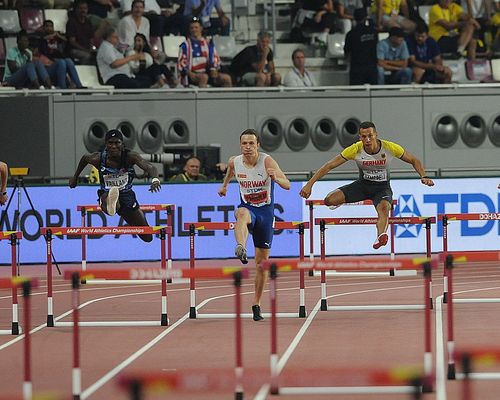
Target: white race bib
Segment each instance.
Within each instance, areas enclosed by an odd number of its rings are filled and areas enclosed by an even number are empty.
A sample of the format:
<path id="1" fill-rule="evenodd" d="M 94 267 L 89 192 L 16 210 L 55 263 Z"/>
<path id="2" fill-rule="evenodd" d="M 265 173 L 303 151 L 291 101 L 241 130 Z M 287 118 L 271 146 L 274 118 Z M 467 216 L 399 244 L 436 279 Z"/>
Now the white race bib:
<path id="1" fill-rule="evenodd" d="M 113 187 L 117 187 L 120 189 L 122 189 L 127 185 L 129 176 L 127 172 L 123 173 L 115 174 L 108 174 L 104 175 L 104 180 L 105 186 L 108 190 L 109 189 Z"/>

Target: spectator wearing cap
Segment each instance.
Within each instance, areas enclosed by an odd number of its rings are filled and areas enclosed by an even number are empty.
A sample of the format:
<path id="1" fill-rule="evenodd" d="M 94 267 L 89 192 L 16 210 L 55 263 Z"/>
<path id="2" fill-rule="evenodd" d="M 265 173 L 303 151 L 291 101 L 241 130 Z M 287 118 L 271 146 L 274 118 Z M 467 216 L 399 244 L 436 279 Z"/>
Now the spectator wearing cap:
<path id="1" fill-rule="evenodd" d="M 411 83 L 412 75 L 412 71 L 410 67 L 408 67 L 409 53 L 408 48 L 404 39 L 404 31 L 400 28 L 394 27 L 389 30 L 389 37 L 377 43 L 378 75 L 378 85 L 389 84 L 406 84 Z"/>
<path id="2" fill-rule="evenodd" d="M 378 34 L 371 21 L 367 19 L 367 11 L 363 8 L 359 8 L 354 11 L 354 16 L 356 23 L 354 27 L 347 33 L 344 48 L 344 52 L 349 60 L 350 64 L 349 79 L 351 85 L 377 84 L 378 80 L 377 61 L 377 52 Z"/>
<path id="3" fill-rule="evenodd" d="M 293 68 L 287 72 L 284 78 L 284 86 L 293 87 L 312 87 L 317 86 L 316 80 L 313 73 L 305 68 L 306 60 L 304 50 L 298 48 L 293 51 L 292 56 Z"/>
<path id="4" fill-rule="evenodd" d="M 414 34 L 407 37 L 406 41 L 410 54 L 409 62 L 412 68 L 413 74 L 413 83 L 451 83 L 452 73 L 451 69 L 443 64 L 440 50 L 438 45 L 434 39 L 428 36 L 428 29 L 426 24 L 418 24 Z"/>

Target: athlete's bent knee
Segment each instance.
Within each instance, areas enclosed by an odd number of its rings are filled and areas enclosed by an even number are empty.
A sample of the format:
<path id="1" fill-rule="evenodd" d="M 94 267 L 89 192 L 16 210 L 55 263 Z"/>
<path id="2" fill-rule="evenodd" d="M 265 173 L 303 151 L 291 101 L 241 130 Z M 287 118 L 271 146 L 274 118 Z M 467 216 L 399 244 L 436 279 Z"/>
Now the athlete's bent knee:
<path id="1" fill-rule="evenodd" d="M 153 240 L 153 236 L 149 234 L 147 235 L 139 235 L 139 236 L 144 242 L 148 242 L 148 243 L 152 241 Z"/>

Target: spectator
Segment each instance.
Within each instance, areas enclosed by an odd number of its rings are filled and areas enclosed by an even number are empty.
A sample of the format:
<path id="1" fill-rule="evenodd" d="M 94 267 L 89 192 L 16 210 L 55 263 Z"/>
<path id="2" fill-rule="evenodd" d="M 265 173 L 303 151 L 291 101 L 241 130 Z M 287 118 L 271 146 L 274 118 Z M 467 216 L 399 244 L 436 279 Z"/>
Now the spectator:
<path id="1" fill-rule="evenodd" d="M 348 32 L 352 27 L 352 23 L 355 19 L 354 17 L 354 13 L 356 9 L 362 9 L 366 10 L 363 0 L 337 0 L 336 2 L 338 15 L 339 21 L 338 19 L 339 29 L 344 33 Z"/>
<path id="2" fill-rule="evenodd" d="M 70 57 L 81 64 L 93 64 L 95 60 L 95 55 L 96 49 L 93 42 L 95 31 L 88 16 L 88 5 L 87 0 L 77 0 L 73 13 L 69 16 L 66 28 L 66 35 L 68 39 L 68 48 Z"/>
<path id="3" fill-rule="evenodd" d="M 153 88 L 161 88 L 168 85 L 171 87 L 175 87 L 177 83 L 173 76 L 172 72 L 163 64 L 159 64 L 155 63 L 149 46 L 146 37 L 141 33 L 136 33 L 134 41 L 134 47 L 127 51 L 126 55 L 131 56 L 138 54 L 141 56 L 139 60 L 134 60 L 129 62 L 131 69 L 135 76 L 146 83 Z"/>
<path id="4" fill-rule="evenodd" d="M 144 60 L 144 54 L 135 54 L 124 57 L 122 53 L 116 48 L 119 42 L 118 34 L 115 28 L 110 27 L 105 31 L 104 40 L 99 48 L 97 55 L 97 65 L 103 81 L 107 85 L 112 85 L 116 88 L 129 88 L 133 89 L 149 87 L 148 80 L 134 77 L 129 64 L 132 61 L 139 61 Z"/>
<path id="5" fill-rule="evenodd" d="M 336 13 L 333 0 L 310 0 L 308 1 L 303 1 L 294 21 L 293 25 L 300 28 L 301 32 L 314 33 L 318 32 L 322 34 L 317 38 L 320 43 L 327 44 L 327 34 L 335 32 L 337 21 L 337 13 Z"/>
<path id="6" fill-rule="evenodd" d="M 439 0 L 439 3 L 432 6 L 429 12 L 429 34 L 438 44 L 442 53 L 453 53 L 460 57 L 464 55 L 465 50 L 467 50 L 467 57 L 471 60 L 475 60 L 477 43 L 474 37 L 474 31 L 481 28 L 476 21 L 463 11 L 462 7 L 450 0 Z"/>
<path id="7" fill-rule="evenodd" d="M 164 35 L 169 33 L 169 26 L 172 22 L 171 19 L 171 11 L 169 10 L 162 11 L 157 1 L 155 0 L 144 0 L 144 16 L 149 20 L 150 24 L 150 30 L 149 35 L 156 37 L 160 37 Z M 125 16 L 131 13 L 133 0 L 120 0 L 122 12 L 124 16 Z"/>
<path id="8" fill-rule="evenodd" d="M 117 0 L 87 0 L 88 2 L 89 11 L 88 12 L 91 17 L 91 21 L 96 16 L 94 26 L 97 27 L 101 22 L 101 20 L 106 20 L 108 17 L 108 12 L 112 12 L 113 8 L 118 8 L 119 4 Z"/>
<path id="9" fill-rule="evenodd" d="M 17 45 L 7 50 L 6 56 L 4 82 L 9 86 L 13 86 L 17 88 L 30 88 L 37 89 L 52 88 L 52 84 L 48 74 L 43 64 L 38 60 L 33 60 L 33 55 L 29 48 L 29 40 L 27 32 L 22 29 L 17 35 Z M 40 84 L 41 82 L 45 87 Z"/>
<path id="10" fill-rule="evenodd" d="M 32 0 L 32 5 L 43 9 L 69 9 L 73 1 L 74 0 Z"/>
<path id="11" fill-rule="evenodd" d="M 389 32 L 389 37 L 377 43 L 378 75 L 378 84 L 406 84 L 411 83 L 412 71 L 408 66 L 409 52 L 404 37 L 404 31 L 398 27 L 392 27 Z"/>
<path id="12" fill-rule="evenodd" d="M 372 11 L 375 15 L 376 21 L 376 29 L 380 31 L 390 30 L 390 28 L 395 27 L 401 28 L 408 33 L 412 33 L 415 28 L 415 23 L 410 20 L 409 9 L 407 0 L 375 0 L 372 4 Z"/>
<path id="13" fill-rule="evenodd" d="M 184 171 L 183 173 L 173 176 L 169 181 L 176 182 L 185 182 L 202 181 L 206 181 L 209 179 L 205 175 L 200 173 L 201 165 L 200 160 L 196 157 L 192 157 L 187 160 L 185 165 L 183 169 Z"/>
<path id="14" fill-rule="evenodd" d="M 150 24 L 148 19 L 144 17 L 144 13 L 145 5 L 144 0 L 133 0 L 131 7 L 131 13 L 123 17 L 118 24 L 118 30 L 120 41 L 120 48 L 125 51 L 134 47 L 134 39 L 137 33 L 141 33 L 147 38 L 148 43 L 150 39 Z"/>
<path id="15" fill-rule="evenodd" d="M 245 48 L 233 58 L 230 69 L 235 77 L 237 82 L 245 86 L 278 86 L 281 81 L 281 77 L 279 73 L 275 72 L 275 68 L 273 58 L 273 53 L 270 47 L 270 43 L 271 37 L 269 33 L 265 32 L 259 32 L 256 45 L 248 46 Z"/>
<path id="16" fill-rule="evenodd" d="M 180 46 L 177 67 L 178 75 L 183 86 L 186 87 L 192 84 L 204 88 L 209 84 L 213 86 L 227 87 L 231 87 L 231 77 L 227 74 L 220 72 L 220 60 L 213 41 L 202 36 L 202 26 L 200 21 L 195 17 L 189 25 L 189 31 L 190 35 Z"/>
<path id="17" fill-rule="evenodd" d="M 477 41 L 477 47 L 481 48 L 481 50 L 477 49 L 476 52 L 481 51 L 486 52 L 486 40 L 485 33 L 488 32 L 491 36 L 492 26 L 491 21 L 491 17 L 493 13 L 493 5 L 491 0 L 466 0 L 467 9 L 468 13 L 471 18 L 478 22 L 479 26 L 479 29 L 475 30 L 475 38 Z"/>
<path id="18" fill-rule="evenodd" d="M 407 37 L 406 40 L 410 55 L 409 62 L 412 67 L 413 79 L 413 83 L 451 83 L 452 73 L 451 69 L 443 65 L 443 62 L 439 48 L 435 40 L 428 36 L 428 27 L 424 24 L 419 24 L 416 28 L 414 35 Z"/>
<path id="19" fill-rule="evenodd" d="M 344 52 L 350 63 L 349 79 L 350 85 L 377 84 L 378 80 L 377 59 L 377 52 L 378 34 L 371 21 L 367 19 L 367 12 L 365 8 L 355 9 L 354 16 L 356 25 L 347 33 L 344 48 Z"/>
<path id="20" fill-rule="evenodd" d="M 0 161 L 0 205 L 5 205 L 8 199 L 7 189 L 8 171 L 8 167 L 6 163 Z"/>
<path id="21" fill-rule="evenodd" d="M 42 35 L 39 44 L 38 49 L 40 56 L 40 60 L 46 67 L 49 73 L 51 80 L 56 83 L 57 87 L 63 89 L 67 88 L 67 78 L 69 75 L 69 83 L 71 88 L 83 88 L 74 63 L 72 59 L 64 56 L 64 52 L 67 41 L 65 36 L 59 32 L 54 30 L 54 25 L 52 20 L 45 20 L 42 29 Z"/>
<path id="22" fill-rule="evenodd" d="M 293 68 L 289 71 L 287 73 L 284 78 L 284 85 L 291 87 L 310 87 L 317 86 L 316 80 L 313 74 L 305 68 L 306 60 L 304 51 L 299 48 L 294 50 L 292 54 Z"/>
<path id="23" fill-rule="evenodd" d="M 185 26 L 189 26 L 189 21 L 194 17 L 200 18 L 203 28 L 204 35 L 211 36 L 216 35 L 229 36 L 230 28 L 230 23 L 229 19 L 225 14 L 220 3 L 220 0 L 186 0 L 184 6 L 184 12 L 183 14 L 185 22 Z M 210 18 L 214 7 L 219 18 Z"/>

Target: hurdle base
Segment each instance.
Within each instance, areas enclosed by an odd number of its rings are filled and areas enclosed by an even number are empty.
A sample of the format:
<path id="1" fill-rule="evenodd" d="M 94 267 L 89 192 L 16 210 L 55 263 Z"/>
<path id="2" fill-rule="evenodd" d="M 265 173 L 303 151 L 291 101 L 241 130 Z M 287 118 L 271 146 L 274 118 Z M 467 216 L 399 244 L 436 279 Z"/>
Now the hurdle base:
<path id="1" fill-rule="evenodd" d="M 54 324 L 54 316 L 52 315 L 47 315 L 47 327 L 52 327 L 56 326 Z"/>
<path id="2" fill-rule="evenodd" d="M 456 374 L 455 365 L 453 362 L 452 364 L 448 364 L 447 377 L 448 380 L 455 380 L 456 378 Z"/>
<path id="3" fill-rule="evenodd" d="M 197 315 L 196 312 L 196 308 L 194 307 L 190 307 L 189 316 L 190 319 L 196 319 Z"/>
<path id="4" fill-rule="evenodd" d="M 75 400 L 80 400 L 80 395 L 73 395 L 72 399 Z"/>
<path id="5" fill-rule="evenodd" d="M 433 299 L 431 296 L 429 299 L 429 306 L 431 310 L 434 309 L 434 304 Z"/>
<path id="6" fill-rule="evenodd" d="M 235 400 L 243 400 L 244 396 L 243 398 L 243 392 L 235 392 Z"/>
<path id="7" fill-rule="evenodd" d="M 141 326 L 146 327 L 157 326 L 161 326 L 161 321 L 81 321 L 77 323 L 81 327 L 119 327 L 130 326 L 139 327 Z M 63 321 L 58 321 L 55 326 L 58 327 L 73 327 L 73 322 L 67 321 L 69 322 Z"/>
<path id="8" fill-rule="evenodd" d="M 496 381 L 500 380 L 500 372 L 473 372 L 468 375 L 468 379 L 475 380 L 494 380 Z M 456 380 L 464 380 L 467 376 L 463 373 L 458 372 L 460 373 L 456 373 Z"/>
<path id="9" fill-rule="evenodd" d="M 431 393 L 435 390 L 433 390 L 433 386 L 431 382 L 427 382 L 429 383 L 424 383 L 422 386 L 422 393 Z"/>
<path id="10" fill-rule="evenodd" d="M 416 390 L 414 386 L 338 386 L 336 387 L 281 387 L 279 390 L 281 395 L 328 395 L 351 394 L 414 394 Z"/>
<path id="11" fill-rule="evenodd" d="M 315 276 L 314 270 L 312 269 L 310 269 L 308 273 L 308 276 L 311 277 Z"/>
<path id="12" fill-rule="evenodd" d="M 299 318 L 306 318 L 306 311 L 305 306 L 299 306 Z"/>
<path id="13" fill-rule="evenodd" d="M 421 310 L 425 309 L 425 305 L 414 304 L 416 305 L 365 305 L 343 306 L 328 306 L 327 309 L 329 311 L 389 311 L 412 310 Z"/>
<path id="14" fill-rule="evenodd" d="M 172 279 L 170 277 L 168 280 L 167 278 L 167 283 L 172 283 Z"/>
<path id="15" fill-rule="evenodd" d="M 161 326 L 168 326 L 169 324 L 169 322 L 167 314 L 166 313 L 161 315 Z"/>
<path id="16" fill-rule="evenodd" d="M 444 303 L 448 303 L 448 292 L 446 292 L 443 294 L 443 298 L 442 302 Z"/>
<path id="17" fill-rule="evenodd" d="M 11 328 L 12 335 L 19 335 L 20 331 L 19 330 L 19 323 L 17 322 L 12 322 L 12 330 Z"/>
<path id="18" fill-rule="evenodd" d="M 195 318 L 200 319 L 232 319 L 236 318 L 236 313 L 198 313 Z M 278 312 L 276 315 L 277 318 L 298 318 L 299 314 L 295 312 L 293 313 Z M 253 319 L 253 313 L 241 313 L 240 316 L 243 319 Z M 264 319 L 271 318 L 271 313 L 261 313 L 261 315 Z"/>
<path id="19" fill-rule="evenodd" d="M 322 311 L 326 311 L 328 310 L 327 299 L 321 299 L 321 303 L 320 310 Z"/>

